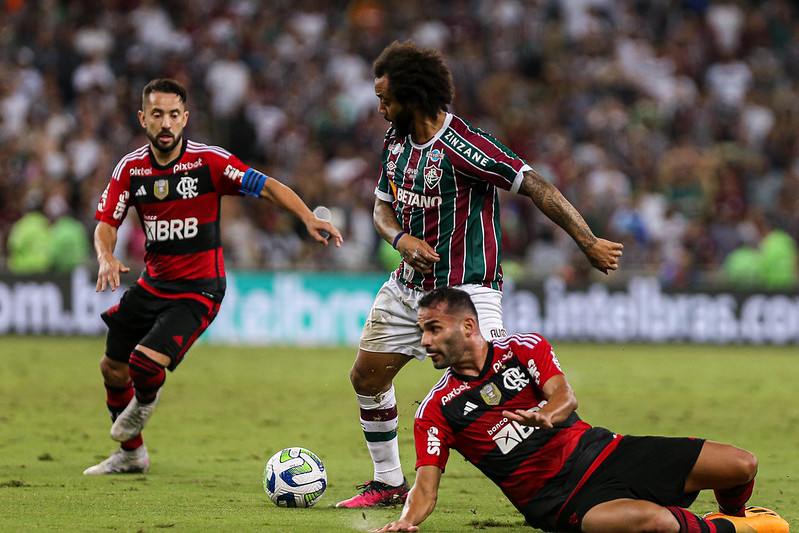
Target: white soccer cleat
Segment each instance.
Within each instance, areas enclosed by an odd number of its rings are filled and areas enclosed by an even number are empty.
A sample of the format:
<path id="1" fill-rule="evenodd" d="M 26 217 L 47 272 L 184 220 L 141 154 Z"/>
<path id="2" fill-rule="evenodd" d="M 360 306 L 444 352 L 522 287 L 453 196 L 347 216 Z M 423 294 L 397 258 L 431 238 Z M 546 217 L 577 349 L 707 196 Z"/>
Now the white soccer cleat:
<path id="1" fill-rule="evenodd" d="M 146 474 L 149 468 L 149 456 L 145 444 L 130 452 L 121 448 L 112 453 L 110 457 L 98 464 L 88 468 L 82 473 L 86 475 L 120 474 L 129 473 L 139 473 Z"/>
<path id="2" fill-rule="evenodd" d="M 152 415 L 159 401 L 160 395 L 160 389 L 154 400 L 148 404 L 140 404 L 135 396 L 121 414 L 116 419 L 110 431 L 111 438 L 119 442 L 124 442 L 139 434 L 146 424 Z"/>

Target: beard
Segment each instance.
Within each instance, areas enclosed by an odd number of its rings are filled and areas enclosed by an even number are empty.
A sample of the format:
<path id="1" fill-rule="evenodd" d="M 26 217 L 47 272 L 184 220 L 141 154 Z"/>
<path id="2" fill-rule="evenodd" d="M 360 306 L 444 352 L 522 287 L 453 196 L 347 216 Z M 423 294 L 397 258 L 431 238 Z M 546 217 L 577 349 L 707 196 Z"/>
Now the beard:
<path id="1" fill-rule="evenodd" d="M 435 369 L 444 369 L 451 366 L 452 362 L 451 357 L 445 354 L 441 351 L 428 351 L 427 355 Z"/>
<path id="2" fill-rule="evenodd" d="M 155 135 L 153 135 L 148 132 L 147 135 L 148 139 L 151 141 L 151 145 L 160 152 L 164 153 L 168 153 L 175 149 L 182 140 L 182 135 L 173 136 L 171 142 L 166 144 L 162 143 L 159 139 L 159 136 L 163 133 L 161 132 Z"/>
<path id="3" fill-rule="evenodd" d="M 397 136 L 402 137 L 407 137 L 411 132 L 411 125 L 413 121 L 413 113 L 409 109 L 405 109 L 398 113 L 391 122 L 393 125 Z"/>

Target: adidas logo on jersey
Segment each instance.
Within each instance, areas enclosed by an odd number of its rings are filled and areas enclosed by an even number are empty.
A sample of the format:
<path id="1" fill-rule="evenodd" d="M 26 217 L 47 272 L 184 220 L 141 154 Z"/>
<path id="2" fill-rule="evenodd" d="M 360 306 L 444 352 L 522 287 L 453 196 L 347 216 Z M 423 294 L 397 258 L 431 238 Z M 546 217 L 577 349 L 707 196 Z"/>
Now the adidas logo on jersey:
<path id="1" fill-rule="evenodd" d="M 144 186 L 145 185 L 141 185 L 135 194 L 136 197 L 145 196 L 146 194 L 146 190 Z"/>
<path id="2" fill-rule="evenodd" d="M 463 411 L 463 415 L 466 415 L 470 413 L 479 406 L 469 401 L 467 401 L 464 407 Z"/>

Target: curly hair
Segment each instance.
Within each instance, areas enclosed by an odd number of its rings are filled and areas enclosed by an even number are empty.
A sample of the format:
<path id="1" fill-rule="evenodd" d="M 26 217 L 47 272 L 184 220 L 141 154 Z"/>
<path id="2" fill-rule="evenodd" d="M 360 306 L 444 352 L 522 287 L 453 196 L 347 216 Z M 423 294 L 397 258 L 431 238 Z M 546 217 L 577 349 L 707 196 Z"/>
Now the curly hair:
<path id="1" fill-rule="evenodd" d="M 158 78 L 150 81 L 143 89 L 142 94 L 143 109 L 151 93 L 156 92 L 170 94 L 174 94 L 178 96 L 181 102 L 186 103 L 187 99 L 187 92 L 185 88 L 175 80 L 164 78 Z"/>
<path id="2" fill-rule="evenodd" d="M 454 92 L 452 76 L 441 55 L 437 50 L 419 47 L 411 41 L 401 43 L 395 41 L 383 50 L 374 63 L 375 78 L 388 77 L 388 90 L 398 102 L 404 105 L 415 105 L 422 113 L 434 119 L 440 111 L 446 111 L 453 98 Z"/>

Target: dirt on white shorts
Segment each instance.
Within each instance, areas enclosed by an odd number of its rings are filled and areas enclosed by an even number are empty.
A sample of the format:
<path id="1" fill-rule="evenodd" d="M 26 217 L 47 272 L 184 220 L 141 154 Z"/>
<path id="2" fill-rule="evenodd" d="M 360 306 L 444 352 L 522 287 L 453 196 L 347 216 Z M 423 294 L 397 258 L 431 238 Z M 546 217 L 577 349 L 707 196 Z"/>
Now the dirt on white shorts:
<path id="1" fill-rule="evenodd" d="M 392 273 L 391 277 L 383 285 L 377 295 L 362 332 L 359 348 L 368 351 L 382 353 L 401 353 L 421 360 L 425 360 L 426 354 L 421 345 L 421 331 L 417 325 L 418 302 L 428 291 L 410 288 L 398 280 L 396 273 Z M 488 339 L 507 336 L 502 320 L 502 292 L 476 284 L 464 284 L 455 287 L 470 294 L 477 311 L 482 336 Z"/>

